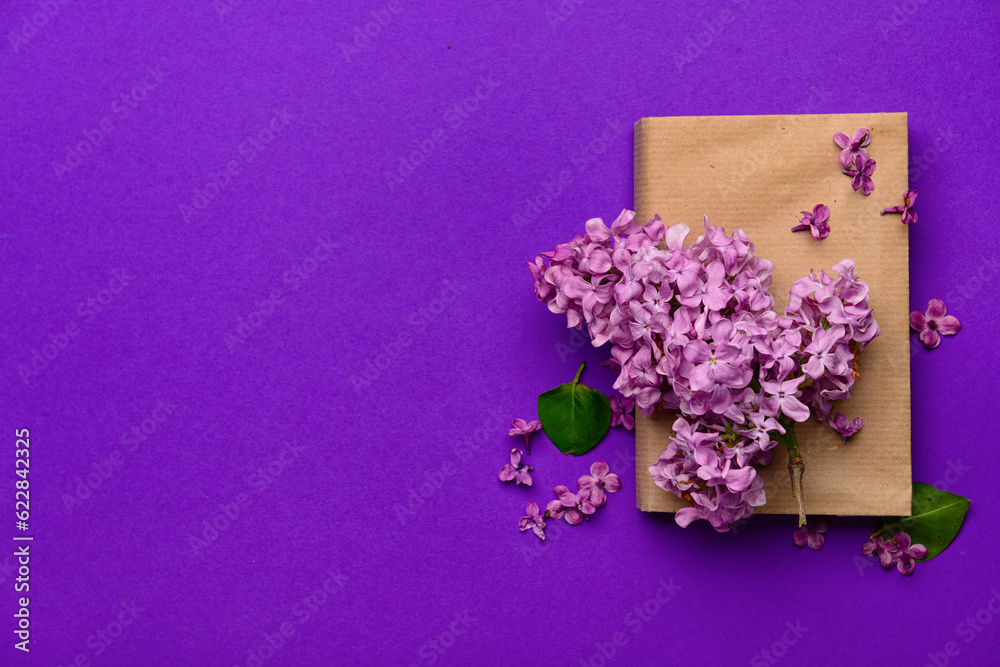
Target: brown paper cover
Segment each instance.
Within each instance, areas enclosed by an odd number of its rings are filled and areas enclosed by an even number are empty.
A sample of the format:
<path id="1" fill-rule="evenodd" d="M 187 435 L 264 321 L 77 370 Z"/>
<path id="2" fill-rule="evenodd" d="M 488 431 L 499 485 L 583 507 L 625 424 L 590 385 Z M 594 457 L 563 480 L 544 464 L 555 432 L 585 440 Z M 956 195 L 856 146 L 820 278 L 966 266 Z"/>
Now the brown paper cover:
<path id="1" fill-rule="evenodd" d="M 783 312 L 791 283 L 814 268 L 828 270 L 844 257 L 857 260 L 856 274 L 871 286 L 870 300 L 882 334 L 865 349 L 859 361 L 861 377 L 852 390 L 852 400 L 835 404 L 834 410 L 864 418 L 864 427 L 844 446 L 834 430 L 814 419 L 795 427 L 805 461 L 804 496 L 809 514 L 858 515 L 909 515 L 911 498 L 909 329 L 908 324 L 908 230 L 897 215 L 879 216 L 880 209 L 900 204 L 908 185 L 907 117 L 905 113 L 644 118 L 635 125 L 635 206 L 640 222 L 658 213 L 666 224 L 686 223 L 692 230 L 689 243 L 704 229 L 703 214 L 730 233 L 741 226 L 755 244 L 757 255 L 774 261 L 772 291 L 778 312 Z M 636 417 L 637 505 L 643 511 L 674 512 L 686 504 L 653 483 L 647 470 L 667 444 L 672 416 Z M 871 130 L 870 156 L 877 161 L 874 191 L 867 197 L 853 190 L 838 161 L 840 150 L 831 138 L 838 131 L 850 135 L 861 126 Z M 767 502 L 757 513 L 796 514 L 787 471 L 787 453 L 780 445 L 763 473 Z M 831 235 L 817 242 L 808 232 L 791 233 L 804 211 L 821 202 L 830 208 Z"/>

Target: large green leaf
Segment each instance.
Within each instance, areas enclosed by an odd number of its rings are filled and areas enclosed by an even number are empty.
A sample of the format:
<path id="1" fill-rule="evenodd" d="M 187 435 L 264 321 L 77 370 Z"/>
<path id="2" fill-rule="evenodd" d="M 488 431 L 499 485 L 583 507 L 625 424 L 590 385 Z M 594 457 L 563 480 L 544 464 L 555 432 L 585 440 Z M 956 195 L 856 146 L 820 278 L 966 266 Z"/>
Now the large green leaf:
<path id="1" fill-rule="evenodd" d="M 945 550 L 955 538 L 963 522 L 971 502 L 969 499 L 934 487 L 924 483 L 914 482 L 912 488 L 912 516 L 884 518 L 883 530 L 888 537 L 892 537 L 900 530 L 909 534 L 914 544 L 923 544 L 928 550 L 927 556 L 920 560 L 930 560 Z"/>
<path id="2" fill-rule="evenodd" d="M 564 454 L 582 455 L 595 447 L 609 430 L 611 419 L 611 410 L 609 400 L 603 393 L 579 383 L 579 378 L 586 363 L 580 367 L 572 383 L 562 385 L 540 395 L 537 401 L 538 415 L 547 437 Z"/>

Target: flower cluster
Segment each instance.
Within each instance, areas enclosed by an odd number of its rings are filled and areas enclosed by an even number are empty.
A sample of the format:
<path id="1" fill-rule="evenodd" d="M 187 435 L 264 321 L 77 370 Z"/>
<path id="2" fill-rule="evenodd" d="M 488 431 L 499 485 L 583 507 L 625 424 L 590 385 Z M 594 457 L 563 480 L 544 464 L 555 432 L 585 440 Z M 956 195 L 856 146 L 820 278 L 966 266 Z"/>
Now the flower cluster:
<path id="1" fill-rule="evenodd" d="M 559 485 L 554 488 L 556 499 L 549 502 L 544 513 L 540 513 L 539 506 L 533 501 L 526 506 L 526 515 L 519 520 L 519 527 L 522 532 L 531 529 L 540 539 L 545 540 L 546 519 L 564 519 L 569 525 L 578 525 L 607 502 L 607 493 L 616 493 L 621 487 L 621 481 L 617 474 L 611 473 L 608 464 L 599 460 L 590 467 L 590 475 L 581 476 L 578 481 L 578 491 L 574 494 L 565 485 Z"/>
<path id="2" fill-rule="evenodd" d="M 640 226 L 626 209 L 609 228 L 599 218 L 586 222 L 586 233 L 529 262 L 536 296 L 555 313 L 565 313 L 571 328 L 586 324 L 593 345 L 611 344 L 611 367 L 619 372 L 614 387 L 644 415 L 658 408 L 680 411 L 669 446 L 648 470 L 658 486 L 691 503 L 675 515 L 681 526 L 703 518 L 721 532 L 765 502 L 763 483 L 755 467 L 767 464 L 776 442 L 794 443 L 791 425 L 809 419 L 811 409 L 825 422 L 836 400 L 847 399 L 858 375 L 855 357 L 880 331 L 868 305 L 868 286 L 854 276 L 854 262 L 846 259 L 833 267 L 838 277 L 815 271 L 793 283 L 785 315 L 777 315 L 770 291 L 772 263 L 755 255 L 754 246 L 741 228 L 731 236 L 705 219 L 705 231 L 688 248 L 684 245 L 690 229 L 684 224 L 666 227 L 657 216 Z"/>
<path id="3" fill-rule="evenodd" d="M 885 539 L 877 535 L 872 536 L 871 540 L 864 545 L 862 551 L 867 556 L 874 556 L 878 558 L 880 563 L 884 568 L 888 569 L 895 565 L 900 573 L 907 575 L 911 575 L 915 569 L 915 561 L 925 557 L 929 551 L 924 545 L 912 544 L 911 536 L 901 530 L 891 539 Z"/>

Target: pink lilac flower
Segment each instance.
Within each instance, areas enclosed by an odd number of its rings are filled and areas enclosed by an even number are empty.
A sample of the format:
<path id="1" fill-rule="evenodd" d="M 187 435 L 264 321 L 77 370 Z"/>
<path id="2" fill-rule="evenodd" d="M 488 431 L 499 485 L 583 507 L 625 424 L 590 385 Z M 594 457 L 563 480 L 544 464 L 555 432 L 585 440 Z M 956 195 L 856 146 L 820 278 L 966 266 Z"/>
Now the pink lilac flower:
<path id="1" fill-rule="evenodd" d="M 899 206 L 890 207 L 880 211 L 881 216 L 890 213 L 902 213 L 902 224 L 909 224 L 917 222 L 918 217 L 913 205 L 916 200 L 918 195 L 918 191 L 910 189 L 904 195 L 904 204 Z"/>
<path id="2" fill-rule="evenodd" d="M 500 480 L 506 482 L 514 480 L 516 485 L 522 485 L 532 486 L 532 480 L 530 472 L 534 468 L 525 464 L 521 464 L 521 459 L 523 452 L 519 449 L 515 448 L 510 450 L 510 464 L 504 465 L 499 474 Z"/>
<path id="3" fill-rule="evenodd" d="M 916 560 L 926 557 L 928 551 L 924 545 L 916 544 L 911 544 L 911 537 L 906 533 L 901 531 L 890 541 L 897 546 L 895 550 L 896 556 L 896 565 L 899 572 L 908 576 L 912 574 L 915 569 Z"/>
<path id="4" fill-rule="evenodd" d="M 926 557 L 928 551 L 924 545 L 912 544 L 912 539 L 906 532 L 900 531 L 891 539 L 885 539 L 878 536 L 873 536 L 870 542 L 866 543 L 862 550 L 865 555 L 878 557 L 881 565 L 887 569 L 895 565 L 900 573 L 909 576 L 915 571 L 916 560 Z"/>
<path id="5" fill-rule="evenodd" d="M 581 476 L 578 481 L 579 490 L 588 492 L 590 501 L 597 507 L 603 506 L 606 501 L 606 493 L 616 493 L 621 487 L 621 482 L 618 475 L 610 472 L 608 464 L 602 461 L 593 463 L 590 469 L 591 476 Z"/>
<path id="6" fill-rule="evenodd" d="M 838 324 L 826 329 L 819 329 L 813 335 L 811 343 L 804 348 L 803 353 L 809 358 L 803 367 L 804 373 L 814 380 L 820 379 L 828 372 L 834 375 L 843 375 L 847 368 L 847 364 L 853 360 L 853 353 L 849 350 L 849 345 L 844 342 L 845 334 L 844 326 Z"/>
<path id="7" fill-rule="evenodd" d="M 722 486 L 732 492 L 740 493 L 750 487 L 756 476 L 756 469 L 750 466 L 732 468 L 733 460 L 711 449 L 698 449 L 695 455 L 695 461 L 698 465 L 697 476 L 704 481 L 705 485 L 712 487 Z"/>
<path id="8" fill-rule="evenodd" d="M 870 132 L 864 128 L 860 128 L 854 132 L 853 137 L 848 137 L 845 133 L 838 132 L 833 135 L 833 140 L 839 147 L 843 149 L 840 154 L 840 162 L 843 167 L 847 167 L 853 163 L 857 156 L 867 159 L 869 156 L 868 152 L 862 147 L 869 145 L 871 139 Z"/>
<path id="9" fill-rule="evenodd" d="M 513 420 L 513 428 L 508 430 L 508 435 L 511 436 L 523 435 L 525 442 L 525 447 L 526 453 L 530 454 L 530 434 L 538 431 L 542 429 L 542 425 L 539 421 L 535 420 L 528 422 L 523 419 L 518 418 Z"/>
<path id="10" fill-rule="evenodd" d="M 519 527 L 522 532 L 526 531 L 530 529 L 542 540 L 546 540 L 544 529 L 546 525 L 545 520 L 545 514 L 539 514 L 539 507 L 536 502 L 530 502 L 526 508 L 526 515 L 519 520 Z"/>
<path id="11" fill-rule="evenodd" d="M 803 217 L 798 225 L 792 228 L 791 231 L 795 232 L 799 231 L 810 230 L 814 239 L 819 240 L 827 237 L 830 232 L 830 227 L 827 221 L 829 217 L 829 208 L 822 204 L 817 204 L 811 212 L 807 211 L 802 211 Z"/>
<path id="12" fill-rule="evenodd" d="M 696 340 L 687 344 L 683 350 L 683 359 L 691 365 L 689 375 L 691 389 L 695 391 L 706 390 L 714 390 L 717 385 L 724 385 L 728 387 L 745 387 L 751 378 L 752 372 L 742 366 L 741 351 L 736 347 L 723 343 L 712 346 L 702 340 Z"/>
<path id="13" fill-rule="evenodd" d="M 793 540 L 796 545 L 800 547 L 807 545 L 814 550 L 820 550 L 823 546 L 825 542 L 825 536 L 822 534 L 828 531 L 827 521 L 821 520 L 814 524 L 808 524 L 797 529 L 793 534 Z"/>
<path id="14" fill-rule="evenodd" d="M 862 551 L 866 556 L 874 556 L 878 558 L 882 566 L 887 569 L 892 567 L 897 562 L 898 558 L 896 551 L 896 545 L 889 540 L 876 535 L 872 537 L 870 541 L 863 546 Z"/>
<path id="15" fill-rule="evenodd" d="M 876 168 L 876 164 L 875 160 L 857 155 L 853 165 L 843 169 L 843 173 L 852 177 L 852 186 L 855 191 L 860 190 L 864 195 L 868 195 L 874 190 L 874 184 L 871 177 Z"/>
<path id="16" fill-rule="evenodd" d="M 863 425 L 863 420 L 860 416 L 849 422 L 847 417 L 842 413 L 838 413 L 828 420 L 828 425 L 839 433 L 842 437 L 844 445 L 848 439 L 861 429 Z"/>
<path id="17" fill-rule="evenodd" d="M 836 401 L 849 400 L 854 382 L 854 359 L 880 332 L 868 300 L 869 287 L 854 274 L 855 262 L 846 259 L 832 267 L 832 272 L 814 271 L 793 283 L 784 313 L 776 312 L 770 290 L 773 263 L 756 255 L 754 245 L 741 228 L 730 235 L 705 219 L 704 232 L 691 242 L 687 225 L 666 226 L 657 216 L 640 226 L 626 209 L 609 228 L 599 219 L 588 220 L 585 233 L 528 263 L 537 297 L 554 312 L 566 314 L 568 326 L 586 329 L 594 346 L 610 346 L 608 365 L 617 375 L 613 386 L 622 396 L 612 400 L 614 414 L 622 413 L 620 424 L 631 426 L 625 415 L 633 409 L 646 416 L 661 408 L 678 413 L 668 445 L 648 471 L 656 485 L 690 504 L 674 516 L 682 527 L 699 518 L 708 521 L 717 531 L 727 531 L 732 523 L 750 516 L 766 499 L 758 469 L 767 464 L 787 427 L 812 415 L 826 422 Z M 561 517 L 566 510 L 560 501 L 550 502 L 550 516 Z M 596 498 L 581 489 L 592 506 Z M 599 249 L 612 258 L 609 267 Z"/>
<path id="18" fill-rule="evenodd" d="M 585 517 L 594 513 L 598 507 L 590 500 L 589 491 L 581 490 L 576 494 L 569 491 L 568 487 L 559 484 L 554 490 L 557 499 L 550 502 L 547 507 L 548 516 L 556 519 L 565 518 L 566 522 L 572 525 L 577 525 L 583 522 Z"/>
<path id="19" fill-rule="evenodd" d="M 961 324 L 957 318 L 947 314 L 947 308 L 943 301 L 935 298 L 930 300 L 924 314 L 913 310 L 910 315 L 910 327 L 915 331 L 919 332 L 919 337 L 927 349 L 935 349 L 941 342 L 940 335 L 955 335 L 961 328 Z"/>
<path id="20" fill-rule="evenodd" d="M 778 382 L 761 382 L 761 387 L 767 394 L 761 405 L 761 413 L 776 418 L 782 414 L 798 422 L 806 421 L 809 417 L 809 409 L 798 399 L 802 392 L 798 389 L 804 378 L 800 377 Z"/>
<path id="21" fill-rule="evenodd" d="M 610 401 L 612 412 L 611 427 L 622 425 L 626 430 L 633 430 L 635 424 L 633 412 L 634 406 L 634 399 L 622 397 L 621 398 L 616 394 L 611 396 Z"/>

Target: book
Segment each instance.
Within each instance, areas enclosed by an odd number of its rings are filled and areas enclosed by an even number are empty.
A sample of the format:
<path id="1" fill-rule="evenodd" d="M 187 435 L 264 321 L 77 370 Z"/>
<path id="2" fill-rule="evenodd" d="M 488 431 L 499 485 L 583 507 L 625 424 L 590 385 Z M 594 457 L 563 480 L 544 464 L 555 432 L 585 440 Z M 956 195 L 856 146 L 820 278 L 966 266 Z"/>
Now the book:
<path id="1" fill-rule="evenodd" d="M 852 400 L 834 403 L 834 411 L 864 418 L 864 427 L 845 444 L 832 428 L 814 418 L 795 427 L 806 467 L 803 482 L 806 510 L 813 515 L 909 515 L 911 511 L 910 404 L 910 359 L 913 348 L 909 334 L 908 265 L 908 227 L 896 216 L 879 216 L 880 209 L 900 204 L 908 187 L 908 134 L 906 113 L 680 117 L 644 118 L 635 124 L 634 182 L 636 219 L 643 222 L 658 213 L 666 225 L 684 223 L 691 227 L 690 243 L 704 230 L 703 215 L 730 233 L 741 226 L 755 245 L 757 255 L 775 262 L 771 288 L 776 311 L 783 314 L 791 284 L 814 268 L 833 274 L 832 265 L 845 258 L 857 260 L 856 275 L 871 286 L 870 301 L 882 333 L 859 356 L 860 379 L 852 389 Z M 687 504 L 654 484 L 647 471 L 667 445 L 675 415 L 636 416 L 636 479 L 638 508 L 650 512 L 673 512 Z M 839 161 L 840 149 L 831 138 L 837 131 L 851 135 L 858 128 L 869 128 L 872 142 L 866 147 L 877 164 L 870 196 L 854 190 Z M 787 468 L 788 452 L 778 444 L 771 463 L 762 470 L 767 501 L 756 513 L 796 514 Z M 790 232 L 806 211 L 821 203 L 829 206 L 831 234 L 817 241 L 807 232 Z"/>

